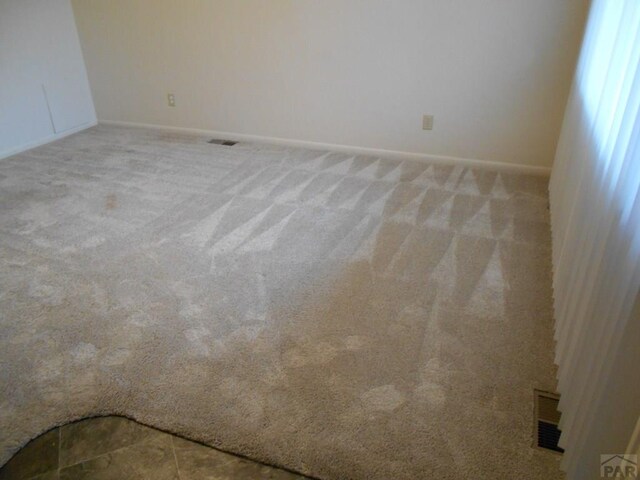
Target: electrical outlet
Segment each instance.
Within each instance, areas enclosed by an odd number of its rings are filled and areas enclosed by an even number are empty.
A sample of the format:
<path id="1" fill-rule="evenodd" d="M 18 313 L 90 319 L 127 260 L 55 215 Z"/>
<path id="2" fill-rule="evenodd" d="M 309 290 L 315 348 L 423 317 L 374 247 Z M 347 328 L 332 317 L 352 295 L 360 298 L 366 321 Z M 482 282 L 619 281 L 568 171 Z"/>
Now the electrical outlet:
<path id="1" fill-rule="evenodd" d="M 173 95 L 171 93 L 167 95 L 168 102 L 168 106 L 170 107 L 174 107 L 176 106 L 174 93 Z"/>
<path id="2" fill-rule="evenodd" d="M 434 116 L 430 115 L 424 115 L 423 118 L 423 130 L 433 130 L 434 120 Z"/>

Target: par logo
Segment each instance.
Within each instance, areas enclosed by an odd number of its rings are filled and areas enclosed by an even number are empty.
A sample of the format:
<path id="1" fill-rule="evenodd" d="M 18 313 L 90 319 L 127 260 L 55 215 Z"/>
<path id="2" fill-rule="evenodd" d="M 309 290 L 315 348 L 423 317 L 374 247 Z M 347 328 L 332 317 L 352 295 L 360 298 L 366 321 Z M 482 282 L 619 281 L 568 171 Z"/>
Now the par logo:
<path id="1" fill-rule="evenodd" d="M 601 455 L 600 472 L 602 478 L 638 479 L 638 472 L 637 455 L 617 454 L 608 454 L 606 455 Z"/>

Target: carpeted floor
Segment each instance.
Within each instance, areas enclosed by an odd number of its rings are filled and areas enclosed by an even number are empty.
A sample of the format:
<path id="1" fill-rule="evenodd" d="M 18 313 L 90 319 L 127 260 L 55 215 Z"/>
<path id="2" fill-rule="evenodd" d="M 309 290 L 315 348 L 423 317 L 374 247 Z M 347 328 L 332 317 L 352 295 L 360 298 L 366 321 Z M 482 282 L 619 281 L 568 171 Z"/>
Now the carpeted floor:
<path id="1" fill-rule="evenodd" d="M 532 448 L 533 389 L 554 390 L 549 234 L 546 179 L 463 168 L 253 144 L 226 147 L 207 144 L 207 138 L 136 129 L 100 126 L 53 144 L 0 161 L 0 465 L 30 439 L 58 424 L 97 414 L 117 414 L 236 453 L 322 479 L 472 479 L 521 478 L 550 480 L 560 478 L 557 456 Z"/>

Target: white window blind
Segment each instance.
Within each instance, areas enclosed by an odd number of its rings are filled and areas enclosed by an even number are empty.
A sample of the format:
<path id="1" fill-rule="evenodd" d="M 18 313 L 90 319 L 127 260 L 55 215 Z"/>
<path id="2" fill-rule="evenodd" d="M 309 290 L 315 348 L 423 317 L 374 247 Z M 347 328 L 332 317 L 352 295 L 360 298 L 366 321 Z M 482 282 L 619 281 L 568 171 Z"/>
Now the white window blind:
<path id="1" fill-rule="evenodd" d="M 639 332 L 632 322 L 639 322 L 637 305 L 640 285 L 640 0 L 593 0 L 582 50 L 567 110 L 550 185 L 553 240 L 554 282 L 557 351 L 556 360 L 559 366 L 558 388 L 561 394 L 562 430 L 561 446 L 567 449 L 562 464 L 570 478 L 598 478 L 596 449 L 616 446 L 613 439 L 603 438 L 606 405 L 619 402 L 622 415 L 629 415 L 627 445 L 640 413 L 640 401 L 633 413 L 633 403 L 626 397 L 624 405 L 608 390 L 615 376 L 625 376 L 631 388 L 634 382 L 640 385 L 640 365 L 632 371 L 617 371 L 615 366 L 624 363 L 620 357 L 634 351 L 621 347 L 631 332 Z M 640 349 L 640 337 L 635 344 Z"/>

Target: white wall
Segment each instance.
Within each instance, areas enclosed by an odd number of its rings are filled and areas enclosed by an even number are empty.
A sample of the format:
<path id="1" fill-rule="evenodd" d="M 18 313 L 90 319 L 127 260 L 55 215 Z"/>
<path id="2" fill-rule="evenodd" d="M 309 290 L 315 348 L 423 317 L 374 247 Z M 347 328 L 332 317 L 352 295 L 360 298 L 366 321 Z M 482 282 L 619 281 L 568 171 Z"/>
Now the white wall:
<path id="1" fill-rule="evenodd" d="M 0 0 L 0 158 L 56 138 L 96 121 L 95 113 L 72 10 L 69 0 Z"/>
<path id="2" fill-rule="evenodd" d="M 472 158 L 539 166 L 551 166 L 589 0 L 118 0 L 72 0 L 77 21 L 99 119 L 187 127 L 356 146 Z M 422 114 L 435 114 L 435 131 L 422 131 Z M 175 93 L 178 107 L 168 108 L 166 94 Z"/>

